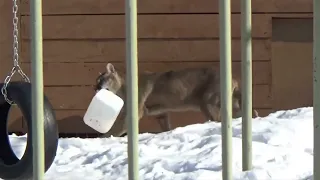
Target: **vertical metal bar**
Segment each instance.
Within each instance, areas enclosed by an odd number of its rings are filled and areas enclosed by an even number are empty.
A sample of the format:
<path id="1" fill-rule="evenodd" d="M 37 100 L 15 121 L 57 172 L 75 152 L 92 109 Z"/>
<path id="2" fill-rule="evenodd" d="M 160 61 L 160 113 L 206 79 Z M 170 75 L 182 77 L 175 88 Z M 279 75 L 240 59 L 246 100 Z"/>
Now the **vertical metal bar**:
<path id="1" fill-rule="evenodd" d="M 219 4 L 220 32 L 220 70 L 221 92 L 221 109 L 222 115 L 221 113 L 222 121 L 222 163 L 223 167 L 222 174 L 223 180 L 231 180 L 232 178 L 232 117 L 232 108 L 231 104 L 232 100 L 231 85 L 232 85 L 231 80 L 232 75 L 231 70 L 231 13 L 230 0 L 219 0 Z"/>
<path id="2" fill-rule="evenodd" d="M 320 130 L 320 68 L 319 70 L 320 64 L 320 0 L 313 0 L 313 77 L 314 75 L 313 84 L 313 103 L 314 125 L 314 157 L 313 164 L 314 162 L 313 173 L 313 179 L 316 180 L 320 180 L 320 170 L 319 172 L 320 164 Z"/>
<path id="3" fill-rule="evenodd" d="M 128 86 L 127 89 L 127 96 L 126 100 L 127 106 L 127 116 L 126 118 L 128 130 L 128 136 L 127 134 L 128 142 L 128 175 L 130 180 L 138 180 L 139 176 L 138 155 L 138 98 L 138 72 L 137 57 L 138 59 L 137 50 L 137 0 L 126 0 L 125 10 L 126 10 L 125 14 L 126 20 L 126 71 L 127 69 L 126 77 L 126 81 Z"/>
<path id="4" fill-rule="evenodd" d="M 241 0 L 241 40 L 242 70 L 242 106 L 242 164 L 242 170 L 245 171 L 252 169 L 252 52 L 251 29 L 251 0 Z"/>
<path id="5" fill-rule="evenodd" d="M 33 133 L 32 131 L 33 145 L 33 169 L 34 179 L 41 180 L 44 178 L 44 170 L 45 172 L 44 163 L 44 126 L 43 91 L 43 57 L 42 34 L 42 0 L 31 0 L 30 6 L 31 12 L 31 45 L 32 75 L 31 73 L 32 79 L 32 119 L 33 119 L 32 123 Z"/>

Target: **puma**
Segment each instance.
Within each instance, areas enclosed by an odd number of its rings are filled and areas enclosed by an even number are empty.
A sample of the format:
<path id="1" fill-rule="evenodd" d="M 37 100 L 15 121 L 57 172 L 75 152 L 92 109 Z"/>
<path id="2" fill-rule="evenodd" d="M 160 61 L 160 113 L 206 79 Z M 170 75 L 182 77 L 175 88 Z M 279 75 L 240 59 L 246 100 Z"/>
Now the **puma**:
<path id="1" fill-rule="evenodd" d="M 165 123 L 165 130 L 170 130 L 169 115 L 170 112 L 194 111 L 200 111 L 207 119 L 212 121 L 221 122 L 220 109 L 220 75 L 218 71 L 207 67 L 196 68 L 188 68 L 180 70 L 161 72 L 145 72 L 138 75 L 138 102 L 139 120 L 145 116 L 156 116 Z M 102 89 L 107 89 L 125 100 L 126 98 L 126 82 L 124 78 L 110 62 L 106 66 L 106 71 L 100 74 L 96 80 L 95 90 L 96 92 Z M 126 107 L 125 104 L 111 130 L 102 136 L 105 137 L 116 136 L 120 136 L 127 132 L 125 117 L 126 115 Z M 241 117 L 241 92 L 238 81 L 236 79 L 232 79 L 232 110 L 234 117 Z M 258 112 L 253 109 L 253 117 L 258 117 Z"/>

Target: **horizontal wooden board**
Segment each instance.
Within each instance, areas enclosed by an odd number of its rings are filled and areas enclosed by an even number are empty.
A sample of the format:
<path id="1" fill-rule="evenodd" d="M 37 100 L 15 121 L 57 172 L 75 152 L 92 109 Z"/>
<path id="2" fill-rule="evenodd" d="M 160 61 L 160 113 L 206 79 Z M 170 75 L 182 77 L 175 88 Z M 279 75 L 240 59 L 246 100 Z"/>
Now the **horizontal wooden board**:
<path id="1" fill-rule="evenodd" d="M 66 85 L 70 86 L 75 85 L 93 85 L 99 73 L 105 71 L 105 67 L 107 63 L 107 59 L 105 63 L 44 63 L 44 84 L 49 86 Z M 175 70 L 190 67 L 208 67 L 219 68 L 219 62 L 185 62 L 181 63 L 175 62 L 156 62 L 154 63 L 139 63 L 139 72 L 149 71 L 154 72 L 159 72 L 171 70 Z M 252 64 L 253 70 L 253 84 L 271 84 L 271 65 L 270 61 L 257 62 L 257 61 Z M 241 62 L 232 62 L 233 72 L 235 76 L 241 76 Z M 24 72 L 30 77 L 31 68 L 30 63 L 22 63 L 22 67 Z M 125 63 L 113 63 L 117 70 L 121 71 L 125 71 Z M 21 78 L 18 76 L 14 76 L 17 77 Z"/>
<path id="2" fill-rule="evenodd" d="M 140 62 L 154 62 L 175 61 L 179 62 L 184 61 L 220 61 L 220 47 L 219 40 L 170 40 L 157 41 L 141 40 L 138 44 L 138 54 Z M 44 54 L 44 62 L 106 62 L 106 60 L 114 62 L 125 62 L 126 50 L 125 40 L 115 41 L 52 41 L 48 40 L 43 42 Z M 271 55 L 270 50 L 271 45 L 270 40 L 253 40 L 252 47 L 252 58 L 256 61 L 263 61 L 270 60 Z M 232 57 L 233 61 L 241 61 L 241 41 L 237 39 L 232 41 Z M 30 41 L 23 41 L 22 46 L 21 54 L 23 62 L 30 62 L 31 45 Z"/>
<path id="3" fill-rule="evenodd" d="M 50 1 L 43 1 L 43 14 L 115 14 L 124 13 L 125 1 L 123 0 L 58 0 Z M 169 0 L 153 1 L 147 0 L 138 0 L 138 13 L 219 13 L 219 0 L 173 0 L 175 1 Z M 296 1 L 288 0 L 252 0 L 252 13 L 263 12 L 312 12 L 312 0 L 294 0 Z M 21 14 L 29 14 L 30 10 L 29 0 L 21 0 Z M 231 8 L 233 13 L 240 13 L 241 1 L 231 1 Z"/>
<path id="4" fill-rule="evenodd" d="M 70 15 L 68 16 L 43 16 L 43 39 L 92 39 L 125 38 L 125 15 Z M 219 38 L 219 14 L 177 14 L 175 15 L 138 15 L 138 37 L 142 38 Z M 252 37 L 266 38 L 271 36 L 271 16 L 264 14 L 254 14 L 252 17 Z M 22 39 L 30 39 L 30 16 L 21 16 L 21 35 Z M 241 33 L 241 25 L 240 14 L 232 14 L 232 37 L 240 37 Z"/>
<path id="5" fill-rule="evenodd" d="M 78 86 L 75 86 L 71 87 L 45 87 L 45 92 L 48 97 L 50 101 L 53 105 L 54 109 L 86 109 L 88 106 L 94 94 L 94 90 L 93 87 L 89 86 L 84 86 L 82 87 Z M 271 90 L 269 85 L 256 85 L 254 86 L 253 87 L 253 106 L 259 108 L 271 108 Z"/>
<path id="6" fill-rule="evenodd" d="M 86 110 L 74 110 L 70 111 L 62 110 L 55 111 L 59 126 L 59 133 L 99 133 L 88 126 L 83 122 L 83 117 Z M 172 128 L 182 127 L 193 124 L 206 122 L 206 120 L 201 113 L 189 112 L 184 112 L 182 113 L 172 113 L 170 117 L 172 124 Z M 140 133 L 147 132 L 162 132 L 157 120 L 153 116 L 143 118 L 140 122 L 139 129 Z M 261 117 L 265 116 L 271 113 L 273 111 L 270 109 L 257 109 Z M 25 132 L 25 125 L 24 130 Z"/>

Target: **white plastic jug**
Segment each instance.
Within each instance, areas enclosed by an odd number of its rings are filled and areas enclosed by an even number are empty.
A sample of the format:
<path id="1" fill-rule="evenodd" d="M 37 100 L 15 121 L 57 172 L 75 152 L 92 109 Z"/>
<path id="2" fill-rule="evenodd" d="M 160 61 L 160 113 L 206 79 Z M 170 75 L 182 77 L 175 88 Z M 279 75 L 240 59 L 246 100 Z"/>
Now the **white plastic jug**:
<path id="1" fill-rule="evenodd" d="M 106 133 L 111 129 L 124 104 L 124 101 L 118 96 L 110 91 L 109 91 L 105 89 L 102 89 L 96 93 L 91 102 L 85 114 L 83 119 L 84 121 L 88 126 L 101 133 Z"/>

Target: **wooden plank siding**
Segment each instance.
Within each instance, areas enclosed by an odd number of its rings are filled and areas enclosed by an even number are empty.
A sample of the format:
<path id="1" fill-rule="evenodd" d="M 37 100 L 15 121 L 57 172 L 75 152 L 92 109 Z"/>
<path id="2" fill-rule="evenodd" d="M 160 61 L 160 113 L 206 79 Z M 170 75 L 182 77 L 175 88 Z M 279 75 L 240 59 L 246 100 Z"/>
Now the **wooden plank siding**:
<path id="1" fill-rule="evenodd" d="M 105 71 L 106 62 L 112 62 L 118 70 L 125 72 L 125 29 L 124 0 L 43 0 L 44 78 L 45 92 L 53 105 L 59 124 L 60 133 L 98 133 L 83 123 L 82 118 L 94 92 L 92 87 L 99 72 Z M 187 67 L 208 67 L 219 68 L 219 9 L 218 0 L 164 0 L 158 1 L 138 0 L 138 38 L 139 72 L 148 71 L 156 72 L 179 69 Z M 312 17 L 312 0 L 252 0 L 253 68 L 253 106 L 258 109 L 260 115 L 264 116 L 273 111 L 271 48 L 272 26 L 272 17 Z M 30 76 L 30 21 L 29 0 L 20 0 L 20 57 L 22 69 Z M 232 1 L 232 58 L 233 74 L 241 77 L 241 36 L 240 1 Z M 11 31 L 8 27 L 12 28 L 10 3 L 5 2 L 7 16 L 0 16 L 0 20 L 6 22 L 6 27 L 0 25 L 1 32 L 0 37 L 0 51 L 4 48 L 9 52 L 5 55 L 0 53 L 0 62 L 5 65 L 0 70 L 0 77 L 4 79 L 3 71 L 8 72 L 11 65 Z M 201 123 L 206 121 L 201 113 L 186 112 L 184 113 L 172 113 L 172 122 L 174 128 L 196 123 Z M 142 120 L 140 124 L 140 132 L 157 132 L 162 131 L 154 118 L 150 117 Z M 4 13 L 0 2 L 0 15 Z M 24 119 L 18 115 L 18 119 Z"/>
<path id="2" fill-rule="evenodd" d="M 72 86 L 93 85 L 99 73 L 105 71 L 105 67 L 106 63 L 44 63 L 44 85 L 49 86 Z M 206 67 L 211 66 L 216 69 L 219 68 L 219 62 L 153 62 L 149 63 L 145 62 L 143 63 L 139 63 L 139 72 L 147 71 L 156 72 L 170 70 L 180 69 L 188 67 Z M 253 84 L 257 85 L 262 84 L 269 84 L 271 80 L 271 65 L 269 61 L 264 62 L 253 62 Z M 233 70 L 235 76 L 241 76 L 241 62 L 232 62 Z M 23 63 L 22 67 L 27 74 L 30 75 L 31 69 L 31 63 Z M 119 63 L 113 63 L 118 70 L 125 73 L 125 63 Z"/>
<path id="3" fill-rule="evenodd" d="M 70 14 L 124 14 L 124 0 L 53 0 L 45 0 L 43 3 L 43 15 L 54 15 L 61 14 L 65 15 Z M 161 0 L 157 1 L 143 0 L 138 1 L 138 13 L 145 14 L 161 14 L 165 13 L 170 14 L 177 13 L 175 14 L 184 13 L 219 13 L 219 0 L 173 0 Z M 297 13 L 313 12 L 313 4 L 312 0 L 252 0 L 252 13 L 292 13 L 299 12 Z M 21 11 L 23 15 L 29 14 L 29 0 L 21 0 L 22 4 L 21 7 Z M 241 1 L 232 1 L 231 6 L 232 13 L 240 13 Z"/>
<path id="4" fill-rule="evenodd" d="M 138 15 L 138 38 L 160 39 L 163 38 L 176 39 L 180 38 L 187 39 L 196 38 L 200 39 L 219 38 L 219 14 L 181 14 L 165 15 L 162 14 L 158 15 Z M 58 15 L 54 16 L 43 16 L 43 39 L 49 39 L 114 39 L 125 38 L 125 15 Z M 255 38 L 266 38 L 271 37 L 271 16 L 264 14 L 254 14 L 252 17 L 252 36 Z M 236 38 L 240 38 L 241 34 L 241 27 L 240 14 L 234 14 L 231 16 L 232 20 L 232 37 Z M 29 16 L 22 16 L 21 23 L 21 35 L 22 39 L 29 39 L 30 35 L 30 20 Z"/>
<path id="5" fill-rule="evenodd" d="M 43 43 L 44 62 L 52 62 L 56 63 L 61 62 L 88 62 L 93 63 L 104 62 L 102 63 L 111 62 L 125 62 L 125 39 L 120 40 L 76 40 L 45 40 Z M 139 62 L 195 62 L 220 61 L 220 49 L 219 40 L 215 39 L 192 40 L 152 40 L 140 39 L 138 43 L 138 48 Z M 269 39 L 254 39 L 252 44 L 253 46 L 252 57 L 254 62 L 261 61 L 270 61 L 271 57 L 270 51 L 271 43 Z M 232 60 L 237 62 L 241 61 L 241 43 L 240 39 L 232 39 Z M 21 62 L 30 62 L 30 41 L 25 39 L 22 43 L 21 53 L 22 57 Z"/>

